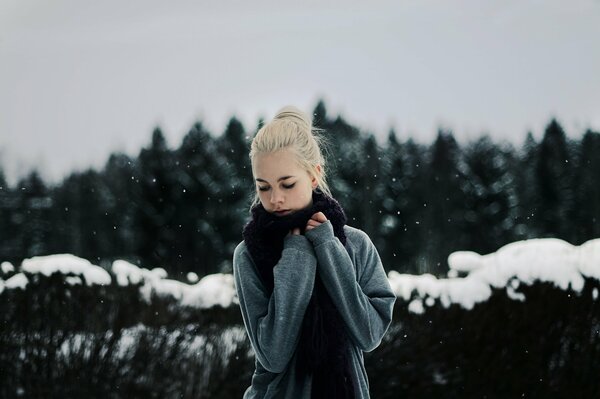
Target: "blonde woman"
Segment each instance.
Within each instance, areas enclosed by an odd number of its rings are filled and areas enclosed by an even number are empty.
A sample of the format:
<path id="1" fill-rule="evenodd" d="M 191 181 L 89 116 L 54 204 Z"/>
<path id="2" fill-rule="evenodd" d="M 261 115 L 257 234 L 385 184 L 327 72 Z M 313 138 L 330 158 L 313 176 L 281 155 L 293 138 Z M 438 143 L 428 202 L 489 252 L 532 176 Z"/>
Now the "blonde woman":
<path id="1" fill-rule="evenodd" d="M 250 387 L 245 391 L 244 398 L 369 398 L 369 385 L 362 353 L 371 351 L 379 345 L 391 322 L 395 298 L 376 249 L 367 234 L 360 230 L 346 225 L 346 216 L 341 206 L 332 196 L 326 181 L 325 163 L 317 136 L 307 115 L 294 107 L 285 107 L 268 123 L 262 127 L 252 141 L 250 154 L 256 194 L 251 210 L 252 218 L 243 231 L 243 240 L 234 251 L 233 270 L 243 321 L 255 355 L 255 370 Z"/>

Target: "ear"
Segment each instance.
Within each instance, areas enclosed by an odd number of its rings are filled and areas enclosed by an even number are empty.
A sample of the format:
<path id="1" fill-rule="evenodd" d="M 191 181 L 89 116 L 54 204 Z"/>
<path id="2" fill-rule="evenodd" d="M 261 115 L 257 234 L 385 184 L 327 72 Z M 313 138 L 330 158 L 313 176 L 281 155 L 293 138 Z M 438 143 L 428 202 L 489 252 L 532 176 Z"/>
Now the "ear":
<path id="1" fill-rule="evenodd" d="M 313 190 L 314 188 L 315 190 L 318 185 L 318 180 L 316 176 L 316 175 L 313 175 L 311 181 Z M 316 170 L 316 174 L 319 175 L 321 174 L 322 170 L 321 165 L 316 165 L 315 170 Z"/>

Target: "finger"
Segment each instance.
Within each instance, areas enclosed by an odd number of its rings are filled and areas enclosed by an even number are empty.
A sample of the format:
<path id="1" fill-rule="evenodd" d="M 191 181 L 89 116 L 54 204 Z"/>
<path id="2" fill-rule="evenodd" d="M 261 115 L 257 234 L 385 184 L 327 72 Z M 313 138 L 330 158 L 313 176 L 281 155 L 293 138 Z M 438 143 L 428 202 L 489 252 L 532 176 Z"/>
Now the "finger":
<path id="1" fill-rule="evenodd" d="M 316 227 L 320 225 L 321 223 L 315 220 L 311 219 L 310 218 L 307 222 L 307 226 Z"/>
<path id="2" fill-rule="evenodd" d="M 312 215 L 311 219 L 316 220 L 322 223 L 328 220 L 324 214 L 323 212 L 318 212 Z"/>

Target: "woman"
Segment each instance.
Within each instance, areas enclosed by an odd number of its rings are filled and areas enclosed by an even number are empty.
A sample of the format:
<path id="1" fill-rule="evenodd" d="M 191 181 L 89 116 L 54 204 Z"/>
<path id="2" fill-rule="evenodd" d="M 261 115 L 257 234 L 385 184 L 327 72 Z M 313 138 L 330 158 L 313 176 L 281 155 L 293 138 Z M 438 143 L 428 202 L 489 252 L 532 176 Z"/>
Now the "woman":
<path id="1" fill-rule="evenodd" d="M 252 141 L 250 156 L 257 193 L 251 209 L 252 218 L 243 231 L 243 241 L 235 248 L 233 266 L 236 289 L 246 330 L 256 357 L 251 386 L 245 391 L 244 398 L 369 398 L 369 384 L 363 361 L 363 352 L 375 350 L 390 325 L 395 298 L 376 249 L 368 236 L 363 231 L 346 225 L 346 217 L 339 203 L 332 197 L 326 181 L 324 161 L 318 139 L 307 116 L 295 107 L 284 107 L 270 123 L 262 127 Z"/>

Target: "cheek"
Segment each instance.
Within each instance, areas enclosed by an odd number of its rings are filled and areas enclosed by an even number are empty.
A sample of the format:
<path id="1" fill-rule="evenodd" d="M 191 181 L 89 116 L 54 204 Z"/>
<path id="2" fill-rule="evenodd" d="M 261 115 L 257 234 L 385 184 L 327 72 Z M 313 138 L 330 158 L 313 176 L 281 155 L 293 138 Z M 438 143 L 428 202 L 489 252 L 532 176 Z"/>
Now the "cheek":
<path id="1" fill-rule="evenodd" d="M 308 202 L 312 197 L 312 189 L 309 187 L 302 186 L 300 187 L 295 188 L 295 194 L 294 192 L 295 197 L 299 199 L 303 204 Z"/>
<path id="2" fill-rule="evenodd" d="M 267 193 L 268 193 L 267 191 L 263 191 L 257 190 L 257 194 L 261 200 L 266 199 L 268 199 Z"/>

